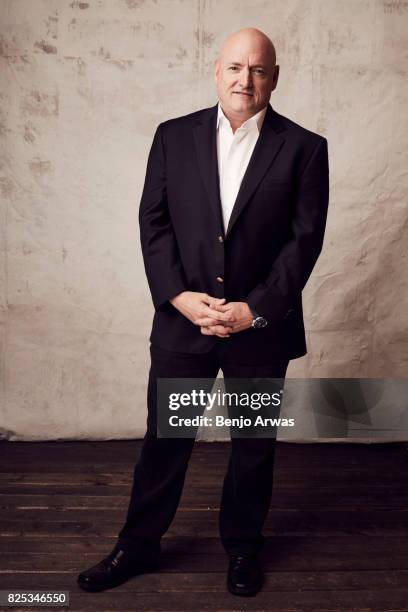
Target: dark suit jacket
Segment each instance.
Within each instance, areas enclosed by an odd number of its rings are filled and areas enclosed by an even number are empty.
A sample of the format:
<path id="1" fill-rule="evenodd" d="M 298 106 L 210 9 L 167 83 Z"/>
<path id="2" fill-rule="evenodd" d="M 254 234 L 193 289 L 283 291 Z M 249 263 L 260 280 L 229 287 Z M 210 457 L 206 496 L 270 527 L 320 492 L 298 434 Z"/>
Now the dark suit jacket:
<path id="1" fill-rule="evenodd" d="M 155 311 L 150 339 L 152 343 L 169 350 L 196 353 L 208 352 L 217 342 L 228 343 L 235 355 L 243 357 L 255 351 L 259 357 L 267 361 L 279 357 L 297 358 L 306 353 L 301 293 L 311 273 L 322 247 L 328 203 L 329 181 L 327 140 L 321 136 L 305 129 L 278 113 L 268 104 L 264 122 L 243 180 L 225 234 L 222 221 L 217 160 L 216 135 L 217 105 L 161 123 L 157 128 L 149 156 L 139 215 L 142 253 Z M 232 301 L 245 301 L 259 314 L 268 319 L 269 326 L 259 330 L 249 329 L 232 335 L 227 339 L 201 335 L 199 327 L 193 324 L 173 307 L 168 300 L 183 290 L 203 292 Z"/>

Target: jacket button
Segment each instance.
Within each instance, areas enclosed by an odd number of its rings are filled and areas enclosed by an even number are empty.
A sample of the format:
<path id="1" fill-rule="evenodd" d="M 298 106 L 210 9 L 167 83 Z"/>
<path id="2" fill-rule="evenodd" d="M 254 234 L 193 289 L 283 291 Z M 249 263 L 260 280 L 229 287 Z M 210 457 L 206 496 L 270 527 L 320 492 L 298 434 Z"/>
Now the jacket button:
<path id="1" fill-rule="evenodd" d="M 221 235 L 218 236 L 218 241 L 221 243 L 225 242 L 224 241 L 223 236 Z"/>
<path id="2" fill-rule="evenodd" d="M 221 277 L 219 276 L 216 278 L 217 282 L 222 283 L 224 282 L 224 279 Z"/>

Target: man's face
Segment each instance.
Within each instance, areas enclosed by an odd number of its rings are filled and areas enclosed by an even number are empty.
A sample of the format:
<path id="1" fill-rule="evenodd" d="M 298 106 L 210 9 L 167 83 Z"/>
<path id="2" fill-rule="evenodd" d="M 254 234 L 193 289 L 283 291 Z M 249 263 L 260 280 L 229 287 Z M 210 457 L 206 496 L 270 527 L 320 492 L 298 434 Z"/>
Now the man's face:
<path id="1" fill-rule="evenodd" d="M 218 95 L 222 108 L 227 115 L 244 120 L 252 116 L 266 106 L 277 83 L 279 72 L 279 66 L 275 66 L 275 60 L 267 46 L 261 40 L 248 37 L 237 37 L 223 47 L 221 54 L 215 65 L 215 81 Z"/>

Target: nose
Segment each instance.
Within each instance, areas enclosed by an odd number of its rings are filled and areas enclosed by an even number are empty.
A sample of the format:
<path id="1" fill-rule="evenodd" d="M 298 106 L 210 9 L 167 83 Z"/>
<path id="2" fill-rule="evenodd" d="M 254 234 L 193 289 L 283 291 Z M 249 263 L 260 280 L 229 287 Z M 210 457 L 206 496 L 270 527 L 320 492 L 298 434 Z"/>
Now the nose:
<path id="1" fill-rule="evenodd" d="M 252 88 L 252 76 L 250 70 L 247 68 L 243 68 L 243 69 L 240 74 L 240 76 L 239 83 L 242 89 L 248 89 Z"/>

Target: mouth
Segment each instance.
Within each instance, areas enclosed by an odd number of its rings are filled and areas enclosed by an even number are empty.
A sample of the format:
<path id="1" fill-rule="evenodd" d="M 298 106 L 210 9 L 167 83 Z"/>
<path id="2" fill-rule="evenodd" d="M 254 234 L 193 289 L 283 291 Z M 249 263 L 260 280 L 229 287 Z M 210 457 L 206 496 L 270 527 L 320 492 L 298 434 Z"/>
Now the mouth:
<path id="1" fill-rule="evenodd" d="M 252 97 L 253 95 L 254 94 L 243 92 L 233 92 L 234 94 L 242 96 Z"/>

